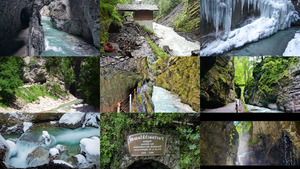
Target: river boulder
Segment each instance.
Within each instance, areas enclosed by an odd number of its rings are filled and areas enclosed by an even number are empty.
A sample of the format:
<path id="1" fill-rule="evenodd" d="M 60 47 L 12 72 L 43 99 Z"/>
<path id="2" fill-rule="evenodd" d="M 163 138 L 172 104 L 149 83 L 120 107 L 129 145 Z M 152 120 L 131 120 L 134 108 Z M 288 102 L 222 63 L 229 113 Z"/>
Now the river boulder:
<path id="1" fill-rule="evenodd" d="M 74 129 L 75 128 L 81 127 L 84 121 L 85 117 L 85 113 L 66 113 L 60 118 L 59 122 L 59 126 L 61 127 L 70 128 Z"/>
<path id="2" fill-rule="evenodd" d="M 48 164 L 49 162 L 49 151 L 44 147 L 40 147 L 42 146 L 38 147 L 35 150 L 29 154 L 28 155 L 26 159 L 26 162 L 28 166 L 32 166 L 33 167 L 45 164 Z"/>
<path id="3" fill-rule="evenodd" d="M 0 133 L 0 166 L 8 160 L 10 152 L 10 147 L 6 141 L 2 136 Z"/>
<path id="4" fill-rule="evenodd" d="M 94 136 L 95 137 L 81 139 L 80 144 L 80 153 L 85 156 L 86 161 L 89 163 L 89 166 L 98 166 L 95 168 L 100 168 L 100 140 L 99 138 Z M 79 159 L 77 157 L 77 160 L 79 160 L 81 165 L 85 164 L 84 160 L 82 160 L 82 156 L 80 156 Z"/>

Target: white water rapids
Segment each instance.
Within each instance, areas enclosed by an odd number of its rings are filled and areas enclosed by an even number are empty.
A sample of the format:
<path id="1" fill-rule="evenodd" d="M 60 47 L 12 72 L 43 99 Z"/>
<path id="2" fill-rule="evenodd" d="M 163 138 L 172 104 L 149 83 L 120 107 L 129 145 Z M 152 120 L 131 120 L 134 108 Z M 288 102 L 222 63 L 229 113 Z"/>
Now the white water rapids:
<path id="1" fill-rule="evenodd" d="M 183 37 L 179 35 L 175 32 L 173 28 L 165 26 L 162 25 L 157 23 L 153 23 L 154 31 L 156 35 L 160 38 L 159 43 L 159 45 L 162 49 L 166 44 L 172 50 L 171 52 L 172 56 L 191 56 L 191 51 L 200 49 L 200 43 L 197 43 L 191 42 L 187 40 Z"/>
<path id="2" fill-rule="evenodd" d="M 154 112 L 194 112 L 192 108 L 188 105 L 181 102 L 180 98 L 176 95 L 169 93 L 171 92 L 163 88 L 157 86 L 153 86 L 153 89 L 152 100 L 154 104 Z"/>

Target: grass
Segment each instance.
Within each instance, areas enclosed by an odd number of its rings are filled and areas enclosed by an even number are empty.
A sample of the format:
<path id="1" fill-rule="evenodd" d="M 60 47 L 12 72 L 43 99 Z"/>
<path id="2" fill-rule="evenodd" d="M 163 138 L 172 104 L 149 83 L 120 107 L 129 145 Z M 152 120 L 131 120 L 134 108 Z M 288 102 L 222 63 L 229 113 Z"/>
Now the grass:
<path id="1" fill-rule="evenodd" d="M 146 37 L 146 40 L 152 49 L 154 53 L 157 57 L 164 56 L 169 56 L 164 50 L 159 47 L 154 43 L 153 42 L 149 37 Z"/>
<path id="2" fill-rule="evenodd" d="M 152 34 L 153 36 L 154 32 L 154 31 L 148 28 L 144 25 L 140 25 L 137 21 L 136 24 L 142 27 L 143 27 L 144 30 L 150 34 Z"/>
<path id="3" fill-rule="evenodd" d="M 66 95 L 66 92 L 62 91 L 60 87 L 56 84 L 52 85 L 48 83 L 45 85 L 38 85 L 27 87 L 18 88 L 15 92 L 16 96 L 22 98 L 26 103 L 30 103 L 40 99 L 37 97 L 49 97 L 54 99 L 58 99 L 58 96 L 61 95 Z"/>

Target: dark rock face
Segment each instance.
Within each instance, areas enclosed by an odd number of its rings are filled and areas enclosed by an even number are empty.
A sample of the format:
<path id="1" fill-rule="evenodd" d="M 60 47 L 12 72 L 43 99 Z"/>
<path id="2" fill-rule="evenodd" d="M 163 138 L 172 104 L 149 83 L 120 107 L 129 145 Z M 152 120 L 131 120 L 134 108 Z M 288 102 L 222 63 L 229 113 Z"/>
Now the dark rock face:
<path id="1" fill-rule="evenodd" d="M 133 58 L 120 56 L 118 57 L 107 57 L 101 58 L 100 63 L 100 112 L 117 112 L 117 102 L 121 102 L 121 109 L 124 108 L 124 111 L 128 111 L 129 94 L 132 94 L 133 101 L 133 105 L 138 105 L 138 96 L 135 95 L 143 85 L 147 83 L 147 79 L 143 76 L 147 74 L 147 68 L 148 66 L 146 58 L 136 57 Z M 144 105 L 148 102 L 141 104 L 144 106 L 149 108 L 149 112 L 154 109 L 151 105 Z M 152 90 L 145 90 L 149 96 L 152 95 Z M 153 104 L 151 99 L 148 101 Z M 140 108 L 132 108 L 138 110 Z M 134 94 L 134 89 L 136 90 Z"/>
<path id="2" fill-rule="evenodd" d="M 7 167 L 3 164 L 8 160 L 9 152 L 9 146 L 6 141 L 2 136 L 0 133 L 0 167 L 4 166 L 2 167 L 6 168 Z"/>
<path id="3" fill-rule="evenodd" d="M 277 104 L 278 104 L 280 110 L 287 112 L 291 112 L 298 113 L 300 112 L 300 70 L 300 62 L 299 62 L 297 67 L 293 70 L 291 76 L 288 81 L 284 82 L 283 80 L 282 82 L 284 87 L 280 90 L 278 92 Z"/>
<path id="4" fill-rule="evenodd" d="M 201 108 L 213 108 L 225 106 L 227 104 L 234 101 L 235 97 L 234 74 L 235 76 L 233 57 L 201 57 L 201 68 L 200 72 L 201 84 L 201 90 L 200 94 L 201 102 Z"/>
<path id="5" fill-rule="evenodd" d="M 154 54 L 148 43 L 145 38 L 146 36 L 150 37 L 154 42 L 156 38 L 156 37 L 145 31 L 143 27 L 132 22 L 128 22 L 123 24 L 123 27 L 120 28 L 113 24 L 111 24 L 109 31 L 109 38 L 108 42 L 114 42 L 112 43 L 116 50 L 113 52 L 107 52 L 104 54 L 111 56 L 117 56 L 115 55 L 124 56 L 134 56 L 145 57 L 154 56 Z"/>
<path id="6" fill-rule="evenodd" d="M 299 151 L 299 146 L 297 143 L 299 140 L 299 131 L 295 130 L 298 122 L 287 122 L 265 121 L 254 121 L 253 124 L 252 143 L 249 148 L 254 154 L 250 160 L 250 164 L 261 165 L 287 165 L 291 166 L 295 165 L 299 165 L 299 158 L 297 155 Z"/>
<path id="7" fill-rule="evenodd" d="M 57 0 L 49 5 L 51 21 L 53 23 L 54 27 L 60 30 L 82 37 L 87 41 L 94 45 L 98 48 L 100 48 L 100 15 L 99 11 L 100 5 L 100 1 L 96 0 Z"/>
<path id="8" fill-rule="evenodd" d="M 232 121 L 224 121 L 220 122 L 215 121 L 213 122 L 205 121 L 201 121 L 200 124 L 200 153 L 200 165 L 235 165 L 237 160 L 238 140 L 238 133 L 235 126 Z"/>
<path id="9" fill-rule="evenodd" d="M 29 42 L 28 41 L 29 56 L 36 56 L 45 50 L 44 43 L 44 32 L 41 23 L 40 15 L 39 10 L 45 5 L 49 5 L 52 0 L 17 0 L 12 2 L 8 0 L 3 1 L 1 4 L 0 9 L 3 10 L 3 14 L 6 14 L 0 16 L 0 37 L 1 41 L 9 40 L 17 35 L 21 30 L 29 27 L 29 32 L 28 36 Z"/>

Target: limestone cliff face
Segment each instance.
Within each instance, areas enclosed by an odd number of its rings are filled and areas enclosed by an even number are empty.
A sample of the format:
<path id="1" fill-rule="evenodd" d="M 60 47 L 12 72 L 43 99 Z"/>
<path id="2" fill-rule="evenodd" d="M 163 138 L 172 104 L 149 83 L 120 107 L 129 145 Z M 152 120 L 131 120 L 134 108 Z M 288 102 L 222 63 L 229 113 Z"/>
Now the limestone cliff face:
<path id="1" fill-rule="evenodd" d="M 197 112 L 200 112 L 200 57 L 173 57 L 163 60 L 158 60 L 156 64 L 156 68 L 154 70 L 155 76 L 156 74 L 155 81 L 155 85 L 159 86 L 166 89 L 179 96 L 179 97 L 183 103 L 188 104 Z"/>
<path id="2" fill-rule="evenodd" d="M 290 113 L 300 112 L 300 90 L 299 92 L 300 86 L 300 61 L 298 61 L 298 65 L 288 68 L 290 69 L 288 75 L 282 78 L 275 84 L 269 87 L 273 89 L 272 92 L 265 96 L 260 93 L 258 89 L 259 82 L 263 74 L 262 67 L 263 65 L 257 64 L 258 70 L 256 73 L 253 73 L 254 83 L 250 85 L 248 83 L 245 87 L 245 99 L 246 103 L 254 105 L 262 106 L 271 108 L 269 105 L 276 104 L 278 109 L 285 112 Z"/>
<path id="3" fill-rule="evenodd" d="M 148 66 L 146 58 L 136 57 L 132 58 L 119 56 L 121 57 L 105 57 L 101 58 L 100 63 L 100 112 L 117 112 L 117 103 L 121 101 L 121 109 L 127 112 L 129 111 L 129 94 L 132 94 L 133 102 L 132 111 L 137 112 L 153 112 L 154 107 L 151 99 L 152 93 L 152 85 L 148 83 L 149 80 L 147 76 L 147 68 Z"/>
<path id="4" fill-rule="evenodd" d="M 298 64 L 298 65 L 292 72 L 290 77 L 287 81 L 283 81 L 281 82 L 283 87 L 282 89 L 278 91 L 277 105 L 278 105 L 280 110 L 287 112 L 294 112 L 299 113 L 300 111 L 300 60 Z"/>
<path id="5" fill-rule="evenodd" d="M 237 160 L 238 142 L 238 133 L 235 126 L 232 121 L 215 121 L 211 122 L 207 121 L 201 121 L 200 124 L 200 165 L 235 165 Z"/>
<path id="6" fill-rule="evenodd" d="M 299 158 L 297 155 L 299 152 L 299 138 L 300 130 L 298 130 L 300 123 L 298 122 L 291 122 L 293 121 L 288 122 L 284 121 L 285 122 L 273 121 L 253 121 L 253 127 L 252 140 L 249 144 L 249 151 L 253 152 L 249 158 L 250 164 L 261 165 L 299 165 Z"/>
<path id="7" fill-rule="evenodd" d="M 98 0 L 57 0 L 50 4 L 49 8 L 50 12 L 51 22 L 53 23 L 54 27 L 58 29 L 81 37 L 93 44 L 100 49 L 100 15 L 99 11 L 100 5 L 100 1 Z"/>
<path id="8" fill-rule="evenodd" d="M 235 93 L 234 78 L 235 74 L 233 57 L 202 57 L 201 60 L 201 108 L 212 108 L 221 107 L 235 100 Z"/>

